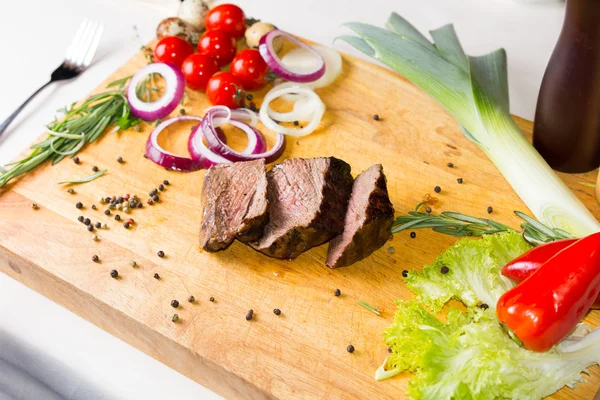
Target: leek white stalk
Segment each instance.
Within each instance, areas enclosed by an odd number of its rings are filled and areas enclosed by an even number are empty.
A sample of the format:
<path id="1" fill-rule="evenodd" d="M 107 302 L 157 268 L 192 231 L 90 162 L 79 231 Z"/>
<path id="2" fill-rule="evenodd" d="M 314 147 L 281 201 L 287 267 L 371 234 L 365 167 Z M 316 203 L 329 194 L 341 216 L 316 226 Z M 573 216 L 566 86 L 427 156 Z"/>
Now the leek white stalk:
<path id="1" fill-rule="evenodd" d="M 382 62 L 403 75 L 431 96 L 451 115 L 457 120 L 463 133 L 471 140 L 478 144 L 507 180 L 538 220 L 551 228 L 568 232 L 577 237 L 600 231 L 600 224 L 548 165 L 523 135 L 511 117 L 509 110 L 506 52 L 502 48 L 481 57 L 472 57 L 465 54 L 452 25 L 447 25 L 430 32 L 433 43 L 399 15 L 394 13 L 389 18 L 385 29 L 361 23 L 350 23 L 345 25 L 359 36 L 339 37 L 360 51 Z"/>

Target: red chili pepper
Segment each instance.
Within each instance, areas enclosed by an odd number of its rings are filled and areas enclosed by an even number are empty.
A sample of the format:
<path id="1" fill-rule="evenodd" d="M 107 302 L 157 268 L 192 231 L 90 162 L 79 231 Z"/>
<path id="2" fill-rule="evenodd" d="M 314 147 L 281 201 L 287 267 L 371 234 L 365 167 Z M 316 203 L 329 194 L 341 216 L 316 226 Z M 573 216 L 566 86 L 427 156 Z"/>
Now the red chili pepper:
<path id="1" fill-rule="evenodd" d="M 557 253 L 579 240 L 577 239 L 564 239 L 558 241 L 550 242 L 536 247 L 532 249 L 508 263 L 502 270 L 502 275 L 516 282 L 521 282 L 527 278 L 536 271 L 547 261 Z M 600 294 L 592 306 L 594 308 L 600 308 Z"/>
<path id="2" fill-rule="evenodd" d="M 508 263 L 502 270 L 502 275 L 517 282 L 520 282 L 524 280 L 532 274 L 543 264 L 560 251 L 564 249 L 577 241 L 579 239 L 566 239 L 562 240 L 551 242 L 538 246 L 532 249 Z"/>
<path id="3" fill-rule="evenodd" d="M 587 313 L 600 293 L 600 233 L 596 233 L 577 241 L 545 262 L 534 274 L 512 289 L 502 295 L 498 302 L 496 311 L 500 321 L 513 332 L 526 348 L 535 351 L 547 351 L 567 336 Z"/>

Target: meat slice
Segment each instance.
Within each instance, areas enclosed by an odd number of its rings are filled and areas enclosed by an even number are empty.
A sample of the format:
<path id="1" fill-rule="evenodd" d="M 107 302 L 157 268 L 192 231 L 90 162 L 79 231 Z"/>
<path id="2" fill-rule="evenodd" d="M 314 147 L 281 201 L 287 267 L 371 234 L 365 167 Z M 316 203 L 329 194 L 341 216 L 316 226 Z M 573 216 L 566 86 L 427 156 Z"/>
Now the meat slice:
<path id="1" fill-rule="evenodd" d="M 205 177 L 201 198 L 203 206 L 202 222 L 200 232 L 200 244 L 203 249 L 211 252 L 215 252 L 227 248 L 236 237 L 243 242 L 257 241 L 262 235 L 264 228 L 268 220 L 267 182 L 265 161 L 261 159 L 252 161 L 223 165 L 214 166 L 209 169 Z"/>
<path id="2" fill-rule="evenodd" d="M 394 213 L 394 208 L 389 199 L 385 177 L 381 164 L 376 164 L 360 174 L 354 181 L 352 192 L 345 218 L 343 233 L 336 237 L 330 242 L 326 264 L 332 268 L 347 266 L 368 256 L 373 252 L 383 246 L 390 236 Z"/>
<path id="3" fill-rule="evenodd" d="M 343 231 L 344 219 L 351 191 L 353 178 L 350 173 L 350 166 L 345 162 L 333 157 L 323 158 L 303 159 L 299 158 L 287 160 L 276 166 L 267 174 L 269 198 L 269 221 L 265 228 L 264 236 L 252 247 L 272 257 L 288 259 L 296 257 L 306 250 L 330 240 Z"/>

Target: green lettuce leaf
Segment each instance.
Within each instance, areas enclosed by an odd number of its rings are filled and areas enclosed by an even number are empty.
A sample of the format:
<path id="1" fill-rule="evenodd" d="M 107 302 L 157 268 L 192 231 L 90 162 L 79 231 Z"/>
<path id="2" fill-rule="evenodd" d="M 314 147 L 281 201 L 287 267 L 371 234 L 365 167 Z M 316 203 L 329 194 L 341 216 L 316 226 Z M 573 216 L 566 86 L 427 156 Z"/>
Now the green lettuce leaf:
<path id="1" fill-rule="evenodd" d="M 566 385 L 575 386 L 581 379 L 581 371 L 600 360 L 600 331 L 595 331 L 580 339 L 566 342 L 548 352 L 540 353 L 527 350 L 518 345 L 508 337 L 499 324 L 492 309 L 470 309 L 466 315 L 455 309 L 450 309 L 446 323 L 441 321 L 415 301 L 399 302 L 394 322 L 384 333 L 385 341 L 392 350 L 387 364 L 394 372 L 409 371 L 416 372 L 409 382 L 408 395 L 416 399 L 540 399 L 553 393 Z"/>
<path id="2" fill-rule="evenodd" d="M 439 311 L 443 305 L 451 299 L 459 300 L 469 307 L 485 304 L 494 310 L 498 299 L 505 292 L 514 286 L 513 282 L 501 275 L 501 268 L 511 260 L 522 254 L 531 248 L 516 231 L 498 234 L 486 235 L 480 239 L 474 238 L 464 238 L 449 248 L 437 258 L 433 264 L 425 266 L 422 271 L 410 272 L 406 280 L 408 287 L 416 294 L 419 301 L 433 311 Z"/>

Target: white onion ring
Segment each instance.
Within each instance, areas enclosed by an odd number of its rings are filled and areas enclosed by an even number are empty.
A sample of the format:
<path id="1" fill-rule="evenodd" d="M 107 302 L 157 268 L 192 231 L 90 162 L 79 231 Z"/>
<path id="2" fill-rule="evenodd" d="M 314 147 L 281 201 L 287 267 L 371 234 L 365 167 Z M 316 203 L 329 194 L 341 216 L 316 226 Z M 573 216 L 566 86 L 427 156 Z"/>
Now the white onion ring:
<path id="1" fill-rule="evenodd" d="M 336 80 L 342 72 L 342 57 L 335 49 L 320 45 L 315 45 L 311 47 L 318 52 L 323 58 L 325 62 L 325 73 L 322 77 L 315 81 L 306 83 L 306 85 L 314 89 L 328 86 Z M 299 47 L 291 50 L 282 57 L 281 62 L 288 68 L 310 68 L 315 66 L 315 59 L 313 55 L 303 47 Z"/>
<path id="2" fill-rule="evenodd" d="M 289 81 L 298 82 L 310 82 L 315 81 L 322 77 L 325 73 L 325 62 L 321 54 L 308 45 L 298 39 L 294 36 L 286 32 L 276 29 L 274 29 L 262 36 L 259 43 L 258 49 L 262 57 L 269 67 L 279 76 Z M 304 49 L 311 54 L 317 63 L 307 68 L 302 68 L 293 70 L 284 65 L 274 49 L 273 42 L 278 37 L 285 37 L 299 47 Z"/>
<path id="3" fill-rule="evenodd" d="M 140 118 L 146 121 L 154 121 L 165 117 L 175 110 L 183 97 L 185 86 L 185 80 L 183 75 L 179 68 L 169 63 L 152 63 L 141 69 L 131 79 L 127 91 L 127 100 L 131 109 L 131 114 L 135 117 Z M 138 84 L 151 73 L 156 73 L 161 75 L 165 81 L 166 87 L 162 96 L 154 102 L 145 102 L 137 97 L 136 89 Z"/>
<path id="4" fill-rule="evenodd" d="M 274 87 L 267 93 L 260 108 L 259 117 L 264 126 L 273 131 L 287 135 L 294 136 L 305 136 L 313 132 L 318 126 L 325 112 L 326 106 L 315 92 L 310 88 L 306 86 L 288 82 Z M 310 121 L 304 128 L 292 128 L 279 125 L 270 115 L 273 111 L 270 108 L 270 104 L 273 100 L 287 94 L 297 94 L 307 97 L 310 104 L 306 106 L 312 109 Z M 279 116 L 287 120 L 296 121 L 299 113 L 292 112 L 288 113 L 279 113 Z"/>

